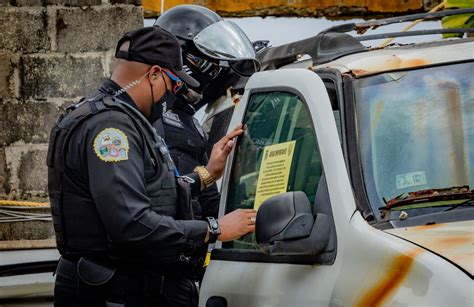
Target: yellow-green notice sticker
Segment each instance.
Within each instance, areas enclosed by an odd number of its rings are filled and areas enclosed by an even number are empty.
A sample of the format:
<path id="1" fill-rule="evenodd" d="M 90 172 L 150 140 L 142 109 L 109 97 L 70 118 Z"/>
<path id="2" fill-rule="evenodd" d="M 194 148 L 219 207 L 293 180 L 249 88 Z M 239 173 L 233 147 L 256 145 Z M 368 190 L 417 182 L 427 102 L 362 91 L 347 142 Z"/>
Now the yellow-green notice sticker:
<path id="1" fill-rule="evenodd" d="M 259 172 L 254 205 L 254 209 L 257 210 L 264 201 L 272 196 L 287 192 L 288 180 L 293 158 L 296 141 L 290 141 L 288 142 L 265 146 L 262 160 Z"/>

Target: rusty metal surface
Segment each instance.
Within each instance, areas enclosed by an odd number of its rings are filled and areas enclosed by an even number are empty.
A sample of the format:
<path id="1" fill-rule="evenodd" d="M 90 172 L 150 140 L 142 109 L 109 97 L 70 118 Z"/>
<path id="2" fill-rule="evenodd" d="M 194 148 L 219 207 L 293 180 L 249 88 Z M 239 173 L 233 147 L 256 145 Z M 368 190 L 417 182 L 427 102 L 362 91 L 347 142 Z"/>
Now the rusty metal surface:
<path id="1" fill-rule="evenodd" d="M 341 18 L 341 16 L 346 16 L 379 15 L 410 12 L 417 11 L 423 11 L 424 7 L 423 2 L 418 0 L 394 0 L 390 1 L 366 0 L 326 0 L 322 1 L 306 0 L 291 1 L 287 0 L 217 0 L 210 1 L 204 0 L 168 0 L 164 2 L 164 9 L 167 10 L 177 5 L 192 4 L 204 6 L 218 13 L 223 17 L 234 16 L 240 17 L 245 16 L 301 16 L 312 17 L 321 16 Z M 148 11 L 161 12 L 161 1 L 151 0 L 143 0 L 143 8 Z"/>
<path id="2" fill-rule="evenodd" d="M 359 307 L 372 306 L 383 306 L 392 296 L 404 282 L 411 270 L 415 259 L 418 255 L 422 253 L 422 250 L 418 249 L 414 249 L 407 254 L 402 254 L 395 256 L 391 262 L 384 270 L 383 277 L 367 291 L 363 295 L 355 305 Z"/>
<path id="3" fill-rule="evenodd" d="M 387 48 L 374 50 L 367 52 L 350 55 L 334 61 L 313 67 L 313 69 L 324 68 L 333 68 L 337 69 L 343 73 L 349 73 L 356 77 L 360 77 L 381 72 L 442 63 L 466 60 L 472 60 L 474 57 L 474 40 L 467 40 L 463 43 L 443 45 L 431 45 L 427 44 L 425 47 L 401 48 Z M 445 56 L 449 53 L 449 57 Z"/>
<path id="4" fill-rule="evenodd" d="M 385 230 L 390 233 L 424 247 L 452 261 L 462 267 L 472 275 L 474 275 L 474 221 L 463 221 L 461 222 L 429 225 L 395 229 Z"/>
<path id="5" fill-rule="evenodd" d="M 409 204 L 420 202 L 425 202 L 429 200 L 433 201 L 436 200 L 446 200 L 468 198 L 474 198 L 474 190 L 470 190 L 468 185 L 464 186 L 439 189 L 425 189 L 417 191 L 401 194 L 393 198 L 388 201 L 386 207 L 389 208 L 397 206 L 398 207 Z M 455 176 L 456 174 L 458 177 L 458 173 L 467 173 L 464 166 L 466 164 L 462 164 L 456 170 L 463 170 L 463 172 L 456 172 Z M 468 182 L 467 175 L 463 178 L 464 182 Z"/>

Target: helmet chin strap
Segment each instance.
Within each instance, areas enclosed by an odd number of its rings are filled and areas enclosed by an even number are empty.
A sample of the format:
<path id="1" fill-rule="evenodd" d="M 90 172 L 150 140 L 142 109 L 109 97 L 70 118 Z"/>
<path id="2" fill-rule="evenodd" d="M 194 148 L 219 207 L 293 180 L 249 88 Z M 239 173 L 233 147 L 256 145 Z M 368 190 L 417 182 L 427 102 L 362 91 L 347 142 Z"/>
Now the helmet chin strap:
<path id="1" fill-rule="evenodd" d="M 190 105 L 194 105 L 201 101 L 203 97 L 202 94 L 201 94 L 197 92 L 192 89 L 189 88 L 185 94 L 185 95 L 187 99 L 190 104 Z"/>

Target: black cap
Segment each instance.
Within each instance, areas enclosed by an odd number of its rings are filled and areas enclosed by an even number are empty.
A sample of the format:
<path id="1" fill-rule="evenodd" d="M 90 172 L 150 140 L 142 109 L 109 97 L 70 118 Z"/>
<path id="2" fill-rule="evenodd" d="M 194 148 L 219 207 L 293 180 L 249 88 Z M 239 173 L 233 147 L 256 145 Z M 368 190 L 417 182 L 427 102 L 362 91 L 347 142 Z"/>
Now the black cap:
<path id="1" fill-rule="evenodd" d="M 119 40 L 114 57 L 130 61 L 134 61 L 152 65 L 157 65 L 169 69 L 183 81 L 193 87 L 199 87 L 199 82 L 183 71 L 182 54 L 181 48 L 177 38 L 172 34 L 165 30 L 157 26 L 151 26 L 142 28 L 128 32 Z M 120 50 L 120 48 L 127 40 L 129 43 L 128 51 Z"/>

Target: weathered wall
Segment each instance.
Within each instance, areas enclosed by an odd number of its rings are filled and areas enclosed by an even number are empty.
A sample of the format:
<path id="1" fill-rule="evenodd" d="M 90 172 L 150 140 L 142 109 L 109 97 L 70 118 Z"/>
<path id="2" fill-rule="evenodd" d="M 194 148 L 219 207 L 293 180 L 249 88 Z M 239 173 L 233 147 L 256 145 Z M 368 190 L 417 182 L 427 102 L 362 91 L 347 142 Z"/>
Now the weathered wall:
<path id="1" fill-rule="evenodd" d="M 95 88 L 104 76 L 109 75 L 113 49 L 117 41 L 125 31 L 143 26 L 142 8 L 139 0 L 0 0 L 0 183 L 0 195 L 10 198 L 46 198 L 46 186 L 47 182 L 45 160 L 49 132 L 58 114 L 62 108 Z"/>
<path id="2" fill-rule="evenodd" d="M 47 195 L 47 169 L 45 163 L 49 132 L 60 111 L 66 106 L 96 88 L 103 78 L 109 75 L 115 44 L 125 31 L 143 26 L 143 18 L 141 0 L 0 0 L 0 195 L 0 199 L 21 199 L 46 201 Z M 33 239 L 46 238 L 52 235 L 52 226 L 46 222 L 18 222 L 14 223 L 0 223 L 0 240 Z"/>
<path id="3" fill-rule="evenodd" d="M 304 16 L 308 17 L 323 16 L 330 18 L 337 18 L 385 16 L 388 14 L 405 14 L 411 12 L 426 11 L 442 1 L 440 0 L 164 0 L 164 6 L 165 10 L 177 5 L 184 4 L 195 4 L 205 6 L 223 16 L 241 17 L 244 16 Z M 146 11 L 146 16 L 156 16 L 161 8 L 161 0 L 143 0 L 143 5 Z"/>

